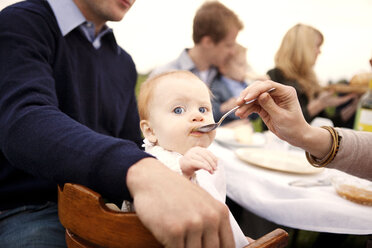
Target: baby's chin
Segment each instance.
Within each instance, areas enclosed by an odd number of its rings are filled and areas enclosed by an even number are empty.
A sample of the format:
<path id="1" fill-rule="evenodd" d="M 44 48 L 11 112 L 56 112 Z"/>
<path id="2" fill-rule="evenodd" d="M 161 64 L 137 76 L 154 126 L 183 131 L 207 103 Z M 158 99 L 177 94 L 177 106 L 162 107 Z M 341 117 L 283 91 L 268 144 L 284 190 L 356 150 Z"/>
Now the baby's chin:
<path id="1" fill-rule="evenodd" d="M 201 147 L 205 148 L 209 147 L 213 140 L 199 140 L 197 141 L 187 142 L 180 144 L 169 144 L 162 146 L 161 144 L 157 144 L 163 147 L 165 149 L 169 151 L 176 152 L 183 155 L 189 150 L 194 147 Z"/>
<path id="2" fill-rule="evenodd" d="M 183 148 L 181 152 L 177 152 L 183 155 L 189 150 L 194 147 L 197 147 L 208 148 L 211 143 L 207 143 L 209 144 L 196 144 L 188 147 L 184 149 Z"/>

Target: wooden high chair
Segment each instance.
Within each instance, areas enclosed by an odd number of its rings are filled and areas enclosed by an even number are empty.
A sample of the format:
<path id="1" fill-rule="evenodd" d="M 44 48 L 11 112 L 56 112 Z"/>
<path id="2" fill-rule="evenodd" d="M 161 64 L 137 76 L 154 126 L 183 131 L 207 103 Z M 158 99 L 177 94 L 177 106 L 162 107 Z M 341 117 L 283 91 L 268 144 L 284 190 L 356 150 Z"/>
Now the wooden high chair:
<path id="1" fill-rule="evenodd" d="M 105 204 L 100 194 L 84 186 L 76 184 L 66 183 L 63 188 L 58 186 L 58 212 L 61 223 L 66 229 L 66 241 L 68 248 L 91 248 L 104 247 L 109 248 L 132 247 L 138 248 L 143 247 L 162 247 L 161 245 L 147 229 L 143 225 L 135 213 L 131 212 L 121 212 L 110 209 Z M 288 233 L 281 229 L 277 229 L 260 238 L 247 246 L 250 248 L 278 248 L 285 247 L 288 242 Z"/>

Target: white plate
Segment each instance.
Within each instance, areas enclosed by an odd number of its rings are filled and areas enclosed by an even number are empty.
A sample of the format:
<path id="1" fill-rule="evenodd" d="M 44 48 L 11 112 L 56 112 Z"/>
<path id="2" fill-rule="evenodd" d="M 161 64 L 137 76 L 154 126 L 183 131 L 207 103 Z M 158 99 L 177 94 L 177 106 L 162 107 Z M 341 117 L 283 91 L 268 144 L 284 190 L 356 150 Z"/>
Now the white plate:
<path id="1" fill-rule="evenodd" d="M 281 151 L 269 149 L 259 148 L 240 148 L 235 151 L 238 158 L 253 165 L 263 167 L 268 169 L 286 172 L 302 174 L 310 174 L 322 172 L 325 169 L 321 168 L 316 168 L 310 165 L 306 159 L 304 152 L 299 152 Z"/>
<path id="2" fill-rule="evenodd" d="M 222 127 L 223 128 L 218 128 L 216 131 L 216 136 L 215 138 L 216 142 L 222 145 L 231 147 L 235 148 L 254 147 L 263 147 L 266 143 L 266 138 L 264 134 L 260 133 L 252 133 L 252 142 L 248 144 L 239 143 L 234 137 L 234 130 L 235 129 Z"/>

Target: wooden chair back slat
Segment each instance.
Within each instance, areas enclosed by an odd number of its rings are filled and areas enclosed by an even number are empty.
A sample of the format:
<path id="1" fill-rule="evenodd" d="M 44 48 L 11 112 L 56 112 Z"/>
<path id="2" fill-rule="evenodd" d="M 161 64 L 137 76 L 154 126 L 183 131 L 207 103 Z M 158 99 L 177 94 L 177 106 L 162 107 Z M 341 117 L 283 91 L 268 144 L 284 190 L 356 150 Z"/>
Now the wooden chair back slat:
<path id="1" fill-rule="evenodd" d="M 154 237 L 143 225 L 135 213 L 114 211 L 106 207 L 102 198 L 99 194 L 84 186 L 75 184 L 66 183 L 63 188 L 59 187 L 58 192 L 59 197 L 58 204 L 58 212 L 61 223 L 69 232 L 77 236 L 81 239 L 85 240 L 102 247 L 110 247 L 115 248 L 124 247 L 162 247 L 158 241 Z"/>

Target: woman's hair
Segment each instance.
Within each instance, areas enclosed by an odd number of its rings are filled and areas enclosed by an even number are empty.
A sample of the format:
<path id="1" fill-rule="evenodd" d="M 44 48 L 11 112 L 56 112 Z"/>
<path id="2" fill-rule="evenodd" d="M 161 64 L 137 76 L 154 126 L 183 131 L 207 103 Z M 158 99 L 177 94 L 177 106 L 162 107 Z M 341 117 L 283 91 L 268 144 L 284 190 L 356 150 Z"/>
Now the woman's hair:
<path id="1" fill-rule="evenodd" d="M 313 68 L 316 58 L 316 49 L 324 42 L 324 37 L 320 31 L 310 26 L 302 24 L 298 24 L 288 30 L 283 39 L 280 47 L 275 56 L 275 64 L 283 73 L 285 77 L 295 80 L 298 82 L 309 99 L 313 99 L 316 94 L 320 91 L 320 86 L 314 71 Z M 316 44 L 318 40 L 320 43 Z"/>
<path id="2" fill-rule="evenodd" d="M 149 117 L 149 104 L 150 104 L 153 97 L 153 94 L 154 90 L 159 83 L 163 80 L 171 80 L 171 78 L 183 78 L 187 80 L 191 78 L 196 78 L 194 79 L 200 80 L 196 75 L 189 71 L 183 70 L 175 70 L 177 71 L 173 71 L 162 73 L 148 79 L 144 82 L 141 85 L 138 97 L 137 97 L 140 120 L 147 120 Z M 206 86 L 210 94 L 212 94 L 211 93 L 208 87 Z"/>
<path id="3" fill-rule="evenodd" d="M 235 13 L 219 2 L 217 1 L 207 1 L 198 9 L 194 17 L 193 24 L 193 40 L 195 44 L 198 44 L 204 36 L 208 36 L 212 39 L 214 43 L 218 43 L 226 37 L 231 27 L 236 27 L 239 31 L 243 29 L 244 25 Z"/>

